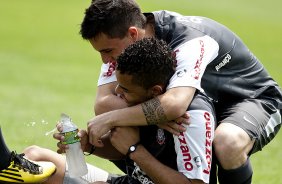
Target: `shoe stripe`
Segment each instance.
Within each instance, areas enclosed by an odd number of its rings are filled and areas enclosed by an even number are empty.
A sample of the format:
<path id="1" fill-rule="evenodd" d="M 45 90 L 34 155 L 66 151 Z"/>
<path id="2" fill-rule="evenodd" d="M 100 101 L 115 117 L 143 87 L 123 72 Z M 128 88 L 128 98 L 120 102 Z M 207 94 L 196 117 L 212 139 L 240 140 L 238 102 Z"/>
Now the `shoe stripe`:
<path id="1" fill-rule="evenodd" d="M 19 172 L 19 170 L 17 169 L 7 168 L 6 170 L 15 172 Z"/>
<path id="2" fill-rule="evenodd" d="M 11 169 L 7 169 L 5 170 L 0 172 L 1 173 L 15 176 L 21 177 L 21 175 L 19 174 L 8 172 L 10 171 L 7 171 Z M 17 172 L 18 172 L 18 170 L 14 171 Z M 12 169 L 12 171 L 13 171 L 13 170 Z"/>
<path id="3" fill-rule="evenodd" d="M 16 181 L 20 182 L 24 182 L 24 180 L 16 178 L 11 177 L 6 175 L 0 174 L 0 177 L 6 178 Z"/>

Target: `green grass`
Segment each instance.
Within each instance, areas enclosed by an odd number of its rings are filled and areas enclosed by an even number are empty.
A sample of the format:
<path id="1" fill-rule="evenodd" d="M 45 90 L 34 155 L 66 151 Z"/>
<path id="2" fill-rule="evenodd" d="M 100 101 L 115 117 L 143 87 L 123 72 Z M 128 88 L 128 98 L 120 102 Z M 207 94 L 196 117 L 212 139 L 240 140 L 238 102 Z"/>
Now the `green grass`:
<path id="1" fill-rule="evenodd" d="M 10 149 L 20 151 L 29 145 L 35 144 L 56 150 L 56 142 L 51 135 L 46 137 L 45 133 L 53 129 L 59 118 L 61 112 L 68 113 L 81 128 L 85 128 L 87 122 L 93 115 L 93 106 L 96 90 L 96 84 L 101 62 L 98 54 L 94 52 L 89 43 L 81 39 L 78 33 L 83 14 L 90 1 L 63 0 L 59 1 L 52 0 L 46 1 L 27 0 L 25 1 L 1 1 L 0 10 L 0 124 L 7 143 Z M 263 63 L 273 77 L 282 86 L 281 68 L 282 38 L 282 15 L 281 10 L 282 2 L 278 0 L 269 2 L 261 0 L 242 1 L 244 0 L 230 1 L 217 0 L 213 1 L 205 0 L 201 1 L 183 0 L 174 1 L 168 0 L 158 0 L 152 1 L 138 0 L 144 12 L 164 9 L 179 12 L 188 15 L 198 15 L 210 17 L 228 26 L 238 34 Z M 279 161 L 282 154 L 280 147 L 282 137 L 281 132 L 263 151 L 251 156 L 254 169 L 254 184 L 273 184 L 282 183 L 281 168 Z M 101 159 L 87 157 L 88 161 L 111 172 L 120 172 L 111 164 Z"/>

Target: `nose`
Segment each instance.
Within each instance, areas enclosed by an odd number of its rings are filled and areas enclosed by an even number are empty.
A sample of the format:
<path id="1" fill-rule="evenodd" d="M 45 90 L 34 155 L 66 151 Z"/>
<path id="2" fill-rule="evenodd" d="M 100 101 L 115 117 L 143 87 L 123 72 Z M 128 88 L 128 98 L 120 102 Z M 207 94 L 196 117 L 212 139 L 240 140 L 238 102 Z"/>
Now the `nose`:
<path id="1" fill-rule="evenodd" d="M 103 54 L 101 54 L 101 57 L 104 64 L 105 64 L 111 61 L 115 61 L 115 58 L 111 56 Z"/>

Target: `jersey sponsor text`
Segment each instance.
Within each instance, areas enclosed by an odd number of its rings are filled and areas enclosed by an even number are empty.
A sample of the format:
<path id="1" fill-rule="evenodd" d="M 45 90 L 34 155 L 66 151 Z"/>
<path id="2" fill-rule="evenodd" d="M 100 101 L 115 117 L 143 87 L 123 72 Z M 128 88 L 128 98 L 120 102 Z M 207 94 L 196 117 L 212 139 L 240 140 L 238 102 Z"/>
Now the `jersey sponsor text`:
<path id="1" fill-rule="evenodd" d="M 191 162 L 191 156 L 189 148 L 183 132 L 181 132 L 178 138 L 178 139 L 180 143 L 180 147 L 183 158 L 184 164 L 184 168 L 188 171 L 189 171 L 193 170 L 193 166 Z"/>
<path id="2" fill-rule="evenodd" d="M 216 70 L 218 71 L 224 66 L 228 63 L 229 63 L 229 62 L 231 59 L 232 58 L 230 54 L 227 54 L 223 60 L 217 65 L 215 67 Z"/>
<path id="3" fill-rule="evenodd" d="M 194 68 L 195 74 L 194 78 L 197 80 L 198 80 L 201 72 L 201 66 L 205 51 L 204 44 L 203 40 L 199 40 L 200 46 L 201 46 L 200 50 L 200 54 L 198 59 L 197 60 Z"/>
<path id="4" fill-rule="evenodd" d="M 107 71 L 107 73 L 106 71 L 103 75 L 104 77 L 108 77 L 112 76 L 112 75 L 116 68 L 116 62 L 115 61 L 111 61 L 110 63 L 109 61 L 109 67 Z"/>
<path id="5" fill-rule="evenodd" d="M 212 130 L 210 113 L 206 112 L 205 111 L 204 118 L 206 121 L 206 135 L 205 148 L 206 160 L 208 165 L 206 166 L 208 167 L 203 170 L 203 173 L 207 174 L 211 174 L 210 173 L 212 158 Z"/>

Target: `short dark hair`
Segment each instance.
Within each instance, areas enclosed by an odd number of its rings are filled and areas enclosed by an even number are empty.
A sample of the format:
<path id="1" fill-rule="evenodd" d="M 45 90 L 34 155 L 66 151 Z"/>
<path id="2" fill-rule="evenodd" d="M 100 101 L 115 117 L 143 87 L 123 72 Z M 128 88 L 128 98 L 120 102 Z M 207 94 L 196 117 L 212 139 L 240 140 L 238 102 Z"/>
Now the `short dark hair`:
<path id="1" fill-rule="evenodd" d="M 164 41 L 153 38 L 144 38 L 135 42 L 125 49 L 123 53 L 118 57 L 117 62 L 117 70 L 122 74 L 133 75 L 132 82 L 137 84 L 147 89 L 156 85 L 161 85 L 167 86 L 169 80 L 175 72 L 176 62 L 175 56 L 169 46 Z"/>
<path id="2" fill-rule="evenodd" d="M 81 36 L 85 39 L 91 39 L 102 33 L 103 33 L 112 38 L 124 38 L 130 26 L 135 26 L 140 28 L 144 28 L 146 23 L 146 19 L 144 15 L 143 15 L 139 6 L 134 0 L 93 0 L 90 6 L 86 9 L 84 18 L 82 22 L 80 32 Z"/>

